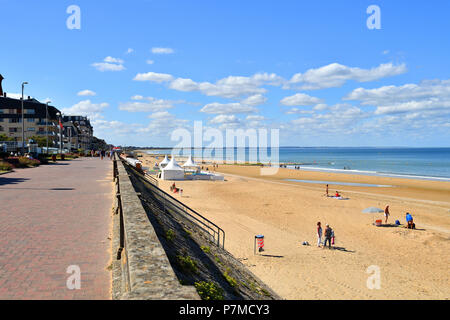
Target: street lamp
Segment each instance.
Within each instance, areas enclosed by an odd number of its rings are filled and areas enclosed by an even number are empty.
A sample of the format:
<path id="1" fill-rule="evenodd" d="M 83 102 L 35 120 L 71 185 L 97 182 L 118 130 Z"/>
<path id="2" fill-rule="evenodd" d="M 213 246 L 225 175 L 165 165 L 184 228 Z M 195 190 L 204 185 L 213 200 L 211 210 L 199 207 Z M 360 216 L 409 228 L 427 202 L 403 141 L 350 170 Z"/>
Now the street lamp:
<path id="1" fill-rule="evenodd" d="M 48 154 L 48 106 L 50 102 L 51 104 L 51 101 L 47 101 L 46 104 L 46 154 Z"/>
<path id="2" fill-rule="evenodd" d="M 61 119 L 61 113 L 58 112 L 56 115 L 57 115 L 59 122 L 58 126 L 59 126 L 60 143 L 59 146 L 60 144 L 60 153 L 62 156 L 62 136 Z"/>
<path id="3" fill-rule="evenodd" d="M 22 85 L 22 91 L 21 108 L 22 117 L 21 115 L 22 122 L 22 155 L 24 155 L 25 154 L 24 149 L 25 140 L 24 129 L 24 93 L 24 86 L 29 83 L 27 82 L 23 82 Z"/>

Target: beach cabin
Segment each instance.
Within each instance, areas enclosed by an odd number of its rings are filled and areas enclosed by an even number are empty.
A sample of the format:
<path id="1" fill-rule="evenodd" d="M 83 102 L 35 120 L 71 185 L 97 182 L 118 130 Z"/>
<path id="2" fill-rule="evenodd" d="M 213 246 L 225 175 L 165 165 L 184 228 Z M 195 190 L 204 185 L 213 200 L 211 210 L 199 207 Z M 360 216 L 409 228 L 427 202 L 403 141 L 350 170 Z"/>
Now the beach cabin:
<path id="1" fill-rule="evenodd" d="M 162 169 L 168 165 L 169 163 L 169 161 L 167 155 L 165 155 L 165 157 L 163 161 L 161 161 L 159 165 L 160 169 Z"/>
<path id="2" fill-rule="evenodd" d="M 161 169 L 161 179 L 164 180 L 184 180 L 185 176 L 184 170 L 176 161 L 174 157 L 173 156 L 171 160 L 170 161 L 165 167 Z"/>

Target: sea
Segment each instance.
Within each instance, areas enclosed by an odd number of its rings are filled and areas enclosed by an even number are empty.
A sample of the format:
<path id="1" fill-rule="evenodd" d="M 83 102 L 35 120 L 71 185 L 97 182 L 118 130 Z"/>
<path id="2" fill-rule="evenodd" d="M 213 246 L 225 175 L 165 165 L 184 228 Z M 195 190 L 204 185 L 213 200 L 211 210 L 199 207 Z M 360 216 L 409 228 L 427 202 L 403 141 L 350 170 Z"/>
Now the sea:
<path id="1" fill-rule="evenodd" d="M 418 179 L 446 181 L 450 181 L 450 148 L 395 148 L 389 147 L 383 148 L 365 147 L 281 147 L 278 150 L 278 157 L 271 155 L 270 150 L 266 153 L 254 148 L 228 149 L 226 148 L 215 150 L 205 148 L 201 149 L 178 150 L 174 152 L 170 149 L 160 149 L 148 151 L 148 153 L 159 154 L 172 154 L 185 156 L 191 154 L 195 160 L 201 158 L 222 161 L 244 160 L 251 162 L 269 163 L 273 164 L 279 162 L 288 168 L 295 169 L 318 171 L 348 173 Z"/>

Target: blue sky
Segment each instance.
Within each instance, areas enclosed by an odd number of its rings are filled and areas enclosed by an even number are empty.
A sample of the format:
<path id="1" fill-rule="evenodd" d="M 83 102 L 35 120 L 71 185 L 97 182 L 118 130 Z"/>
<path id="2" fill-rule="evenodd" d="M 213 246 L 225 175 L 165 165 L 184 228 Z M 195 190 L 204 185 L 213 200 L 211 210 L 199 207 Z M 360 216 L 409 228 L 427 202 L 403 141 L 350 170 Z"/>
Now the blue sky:
<path id="1" fill-rule="evenodd" d="M 87 115 L 93 121 L 95 135 L 114 144 L 149 146 L 172 146 L 171 133 L 178 128 L 192 129 L 194 120 L 202 121 L 204 128 L 233 129 L 280 129 L 280 146 L 450 146 L 450 41 L 448 35 L 450 28 L 450 2 L 445 1 L 210 1 L 133 0 L 129 1 L 64 1 L 0 0 L 0 25 L 2 32 L 0 56 L 0 72 L 5 78 L 2 88 L 9 93 L 19 93 L 21 81 L 29 81 L 25 93 L 43 101 L 48 99 L 65 113 Z M 81 29 L 67 29 L 66 22 L 70 15 L 65 12 L 70 5 L 78 5 L 81 13 Z M 381 29 L 368 29 L 366 22 L 370 15 L 366 11 L 369 5 L 378 5 L 381 11 Z"/>

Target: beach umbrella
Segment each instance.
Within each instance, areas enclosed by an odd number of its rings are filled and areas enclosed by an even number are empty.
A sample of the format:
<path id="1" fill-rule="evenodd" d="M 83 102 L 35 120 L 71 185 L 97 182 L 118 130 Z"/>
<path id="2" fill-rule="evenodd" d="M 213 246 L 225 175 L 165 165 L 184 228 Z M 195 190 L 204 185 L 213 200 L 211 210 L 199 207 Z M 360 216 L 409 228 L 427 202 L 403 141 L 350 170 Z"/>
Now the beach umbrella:
<path id="1" fill-rule="evenodd" d="M 380 213 L 384 213 L 384 210 L 381 209 L 376 207 L 369 207 L 367 208 L 363 210 L 362 209 L 362 213 L 367 213 L 371 214 Z"/>
<path id="2" fill-rule="evenodd" d="M 376 207 L 369 207 L 365 209 L 361 212 L 364 213 L 382 213 L 385 211 L 381 209 Z"/>

